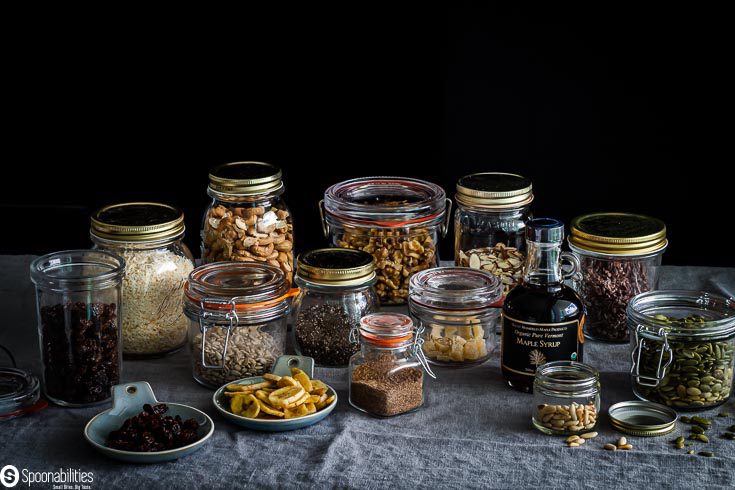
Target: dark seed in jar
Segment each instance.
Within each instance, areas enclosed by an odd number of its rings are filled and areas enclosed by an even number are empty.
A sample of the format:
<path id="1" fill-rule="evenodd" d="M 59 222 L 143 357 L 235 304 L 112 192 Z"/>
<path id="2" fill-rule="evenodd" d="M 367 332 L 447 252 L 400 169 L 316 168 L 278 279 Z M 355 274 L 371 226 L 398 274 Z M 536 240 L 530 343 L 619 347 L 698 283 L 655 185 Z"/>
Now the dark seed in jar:
<path id="1" fill-rule="evenodd" d="M 359 344 L 350 342 L 350 331 L 358 327 L 360 317 L 367 312 L 362 312 L 354 317 L 345 312 L 343 308 L 335 305 L 323 304 L 314 304 L 302 308 L 299 312 L 295 327 L 295 335 L 296 343 L 302 355 L 313 357 L 318 364 L 332 366 L 343 366 L 348 364 L 350 357 L 359 350 Z"/>
<path id="2" fill-rule="evenodd" d="M 198 422 L 192 418 L 185 421 L 178 415 L 174 417 L 164 415 L 168 410 L 168 406 L 164 404 L 151 405 L 145 404 L 141 413 L 126 420 L 118 430 L 113 431 L 108 435 L 107 446 L 115 449 L 140 452 L 148 452 L 168 450 L 186 446 L 200 439 L 197 433 L 199 426 Z"/>

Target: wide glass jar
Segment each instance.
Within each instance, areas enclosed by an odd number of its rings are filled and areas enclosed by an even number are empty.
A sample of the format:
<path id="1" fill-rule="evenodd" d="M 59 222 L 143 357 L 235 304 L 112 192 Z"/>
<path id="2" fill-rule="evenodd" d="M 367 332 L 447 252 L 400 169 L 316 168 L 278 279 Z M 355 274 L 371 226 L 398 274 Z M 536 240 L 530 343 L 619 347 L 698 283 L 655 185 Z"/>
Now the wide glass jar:
<path id="1" fill-rule="evenodd" d="M 601 386 L 599 372 L 588 364 L 572 361 L 553 361 L 537 368 L 534 380 L 532 421 L 535 428 L 549 435 L 572 435 L 591 431 L 597 426 L 601 400 L 600 395 Z"/>
<path id="2" fill-rule="evenodd" d="M 639 398 L 670 406 L 677 410 L 702 410 L 728 402 L 732 390 L 735 353 L 735 300 L 704 292 L 676 290 L 662 290 L 645 293 L 634 297 L 627 308 L 627 323 L 631 333 L 631 373 L 634 392 Z"/>
<path id="3" fill-rule="evenodd" d="M 284 190 L 280 169 L 273 165 L 260 162 L 233 162 L 216 167 L 210 173 L 207 193 L 213 198 L 204 215 L 201 234 L 201 258 L 204 263 L 220 261 L 254 262 L 267 263 L 282 269 L 290 285 L 294 266 L 294 239 L 291 213 L 282 198 Z"/>
<path id="4" fill-rule="evenodd" d="M 412 274 L 439 265 L 439 240 L 447 233 L 447 221 L 452 204 L 439 186 L 422 180 L 399 177 L 366 177 L 346 181 L 334 185 L 326 190 L 321 206 L 324 233 L 334 247 L 357 249 L 373 254 L 377 278 L 376 289 L 382 304 L 404 304 L 408 296 L 408 283 Z"/>
<path id="5" fill-rule="evenodd" d="M 378 310 L 379 302 L 375 289 L 376 280 L 373 257 L 366 252 L 350 249 L 331 248 L 311 251 L 298 257 L 295 281 L 300 291 L 293 304 L 293 332 L 296 354 L 312 357 L 319 366 L 347 366 L 351 356 L 359 350 L 356 334 L 362 317 Z"/>
<path id="6" fill-rule="evenodd" d="M 418 409 L 424 404 L 424 369 L 430 376 L 435 377 L 428 365 L 421 349 L 421 337 L 414 327 L 411 319 L 406 315 L 383 312 L 369 315 L 361 319 L 359 331 L 361 350 L 350 359 L 349 370 L 350 383 L 349 392 L 349 403 L 357 409 L 375 416 L 388 417 L 410 412 Z"/>
<path id="7" fill-rule="evenodd" d="M 43 370 L 43 392 L 46 398 L 59 405 L 77 407 L 99 404 L 110 400 L 112 386 L 120 382 L 122 347 L 120 340 L 122 285 L 125 263 L 123 258 L 110 252 L 94 250 L 72 250 L 48 254 L 33 261 L 30 267 L 31 278 L 36 288 L 39 340 Z"/>
<path id="8" fill-rule="evenodd" d="M 492 172 L 472 174 L 463 177 L 457 182 L 455 198 L 457 206 L 454 217 L 455 237 L 455 265 L 488 271 L 501 279 L 503 286 L 503 297 L 520 281 L 525 253 L 525 223 L 532 218 L 531 205 L 534 198 L 531 180 L 515 174 Z"/>
<path id="9" fill-rule="evenodd" d="M 577 217 L 572 222 L 568 241 L 570 248 L 580 261 L 580 273 L 575 277 L 574 286 L 585 304 L 588 317 L 583 329 L 588 338 L 610 342 L 625 343 L 629 341 L 629 331 L 626 325 L 626 310 L 629 300 L 635 295 L 657 289 L 659 280 L 662 255 L 668 245 L 665 224 L 660 220 L 647 216 L 625 213 L 596 213 Z"/>
<path id="10" fill-rule="evenodd" d="M 126 263 L 126 272 L 123 281 L 123 295 L 125 302 L 125 314 L 122 320 L 122 336 L 123 352 L 126 357 L 135 358 L 160 356 L 176 351 L 186 344 L 188 321 L 183 312 L 183 286 L 194 267 L 192 254 L 183 242 L 185 229 L 183 212 L 176 208 L 165 204 L 141 202 L 133 202 L 107 206 L 96 211 L 91 218 L 90 235 L 96 249 L 111 251 L 123 257 Z"/>
<path id="11" fill-rule="evenodd" d="M 423 338 L 423 351 L 431 364 L 452 367 L 466 367 L 481 364 L 489 358 L 496 346 L 496 332 L 502 289 L 501 281 L 495 276 L 487 272 L 460 267 L 440 267 L 422 271 L 411 277 L 410 284 L 409 307 L 410 313 Z"/>
<path id="12" fill-rule="evenodd" d="M 220 262 L 201 266 L 193 270 L 185 287 L 185 313 L 190 320 L 189 341 L 194 379 L 204 386 L 215 388 L 232 381 L 269 372 L 275 360 L 285 352 L 287 329 L 287 318 L 290 306 L 289 298 L 298 291 L 290 290 L 283 271 L 273 265 L 254 262 Z"/>

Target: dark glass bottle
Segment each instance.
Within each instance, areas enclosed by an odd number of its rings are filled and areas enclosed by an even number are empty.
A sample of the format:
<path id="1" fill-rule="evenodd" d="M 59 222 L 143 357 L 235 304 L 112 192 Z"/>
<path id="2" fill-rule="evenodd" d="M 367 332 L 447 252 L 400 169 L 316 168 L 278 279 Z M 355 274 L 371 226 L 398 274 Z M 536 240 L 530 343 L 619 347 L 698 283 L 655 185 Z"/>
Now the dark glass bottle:
<path id="1" fill-rule="evenodd" d="M 527 255 L 523 270 L 523 278 L 520 284 L 510 291 L 505 300 L 503 308 L 501 360 L 501 368 L 505 380 L 512 388 L 525 392 L 532 392 L 535 372 L 537 367 L 547 362 L 564 360 L 583 361 L 583 327 L 585 316 L 584 305 L 575 291 L 564 284 L 564 279 L 574 275 L 579 269 L 578 261 L 572 254 L 560 251 L 564 235 L 564 224 L 556 219 L 539 218 L 528 221 L 526 231 Z M 571 261 L 572 269 L 566 273 L 562 272 L 562 259 Z"/>

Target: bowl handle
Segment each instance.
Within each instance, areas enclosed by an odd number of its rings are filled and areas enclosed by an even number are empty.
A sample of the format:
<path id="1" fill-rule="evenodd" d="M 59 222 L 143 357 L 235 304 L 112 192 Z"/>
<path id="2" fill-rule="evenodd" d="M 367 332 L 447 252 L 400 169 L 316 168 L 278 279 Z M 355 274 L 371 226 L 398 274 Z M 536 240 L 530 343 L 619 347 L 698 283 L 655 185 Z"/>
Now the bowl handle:
<path id="1" fill-rule="evenodd" d="M 141 382 L 124 383 L 113 386 L 112 392 L 113 398 L 113 406 L 109 413 L 112 415 L 120 415 L 130 411 L 141 412 L 143 404 L 149 404 L 153 405 L 158 403 L 150 385 L 148 382 L 141 381 Z"/>
<path id="2" fill-rule="evenodd" d="M 272 369 L 272 373 L 279 376 L 290 376 L 291 374 L 290 368 L 298 368 L 305 372 L 310 378 L 313 378 L 314 370 L 314 362 L 313 358 L 305 356 L 287 355 L 282 355 L 276 361 Z"/>

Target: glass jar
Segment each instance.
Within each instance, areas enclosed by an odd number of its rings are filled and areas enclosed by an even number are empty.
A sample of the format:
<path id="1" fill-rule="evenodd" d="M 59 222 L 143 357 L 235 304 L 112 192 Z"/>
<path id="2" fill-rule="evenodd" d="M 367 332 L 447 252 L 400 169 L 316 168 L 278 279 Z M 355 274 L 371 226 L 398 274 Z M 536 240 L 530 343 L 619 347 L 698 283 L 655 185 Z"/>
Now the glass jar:
<path id="1" fill-rule="evenodd" d="M 409 310 L 415 323 L 423 333 L 423 351 L 429 363 L 449 367 L 467 367 L 481 364 L 489 358 L 496 346 L 497 310 L 500 306 L 502 287 L 499 279 L 488 272 L 459 267 L 440 267 L 419 272 L 410 279 Z"/>
<path id="2" fill-rule="evenodd" d="M 438 240 L 446 235 L 451 202 L 439 186 L 422 180 L 398 177 L 365 177 L 338 183 L 327 189 L 320 205 L 324 233 L 334 247 L 358 249 L 372 254 L 375 260 L 377 280 L 376 290 L 382 304 L 405 304 L 408 296 L 408 284 L 411 275 L 419 271 L 437 266 L 439 259 Z"/>
<path id="3" fill-rule="evenodd" d="M 120 341 L 122 281 L 126 264 L 123 258 L 110 252 L 93 250 L 72 250 L 48 254 L 33 261 L 30 267 L 31 279 L 36 287 L 39 339 L 43 369 L 43 394 L 51 401 L 62 406 L 79 407 L 104 403 L 110 399 L 112 386 L 120 382 L 122 346 Z"/>
<path id="4" fill-rule="evenodd" d="M 455 200 L 457 204 L 454 218 L 455 234 L 455 265 L 485 270 L 499 277 L 503 284 L 503 297 L 520 281 L 525 253 L 525 223 L 532 218 L 531 205 L 534 198 L 531 181 L 524 177 L 510 173 L 488 172 L 468 175 L 459 179 L 456 188 Z"/>
<path id="5" fill-rule="evenodd" d="M 295 281 L 300 291 L 293 304 L 293 326 L 294 344 L 297 354 L 312 357 L 319 366 L 348 366 L 350 357 L 360 349 L 355 336 L 361 318 L 378 310 L 379 302 L 375 289 L 376 280 L 373 257 L 366 252 L 350 249 L 330 248 L 308 252 L 298 257 Z"/>
<path id="6" fill-rule="evenodd" d="M 96 249 L 114 252 L 125 259 L 126 270 L 122 285 L 125 302 L 125 314 L 122 320 L 122 336 L 123 354 L 129 358 L 141 358 L 161 356 L 178 350 L 186 344 L 188 321 L 183 312 L 183 286 L 194 267 L 192 254 L 183 242 L 185 228 L 183 212 L 175 207 L 157 203 L 134 202 L 106 206 L 95 212 L 91 219 L 90 235 Z"/>
<path id="7" fill-rule="evenodd" d="M 635 295 L 657 289 L 659 280 L 662 255 L 667 246 L 666 227 L 662 221 L 647 216 L 624 213 L 596 213 L 577 217 L 572 222 L 568 241 L 570 248 L 580 261 L 580 271 L 573 282 L 585 305 L 587 312 L 587 321 L 584 326 L 584 333 L 588 338 L 610 342 L 625 343 L 629 341 L 629 331 L 626 325 L 626 310 L 629 300 Z"/>
<path id="8" fill-rule="evenodd" d="M 359 329 L 361 350 L 350 359 L 349 370 L 350 381 L 349 394 L 350 404 L 357 409 L 375 416 L 387 417 L 410 412 L 419 409 L 423 404 L 424 369 L 430 376 L 435 377 L 427 363 L 422 351 L 420 332 L 416 331 L 410 318 L 406 315 L 383 312 L 365 316 L 361 320 Z"/>
<path id="9" fill-rule="evenodd" d="M 704 292 L 676 290 L 662 290 L 639 294 L 631 300 L 627 309 L 627 323 L 631 333 L 632 364 L 631 369 L 632 382 L 635 395 L 641 399 L 666 405 L 678 410 L 702 410 L 723 404 L 729 399 L 733 384 L 733 372 L 735 356 L 735 300 Z"/>
<path id="10" fill-rule="evenodd" d="M 535 428 L 549 435 L 572 435 L 592 431 L 597 426 L 600 407 L 600 376 L 597 370 L 586 364 L 573 361 L 553 361 L 538 367 L 535 373 L 532 422 Z"/>
<path id="11" fill-rule="evenodd" d="M 213 199 L 204 214 L 201 236 L 201 256 L 203 264 L 218 261 L 257 262 L 268 263 L 282 269 L 290 285 L 292 279 L 294 260 L 293 249 L 294 245 L 293 226 L 291 214 L 282 197 L 284 190 L 280 169 L 274 165 L 258 162 L 234 162 L 215 167 L 209 175 L 209 184 L 207 192 Z"/>
<path id="12" fill-rule="evenodd" d="M 189 341 L 194 379 L 202 385 L 212 388 L 217 388 L 226 383 L 246 377 L 259 376 L 270 371 L 275 360 L 284 353 L 286 345 L 287 319 L 290 306 L 289 298 L 299 291 L 290 290 L 283 271 L 273 265 L 254 262 L 219 262 L 200 266 L 193 270 L 185 287 L 185 313 L 190 320 Z"/>

